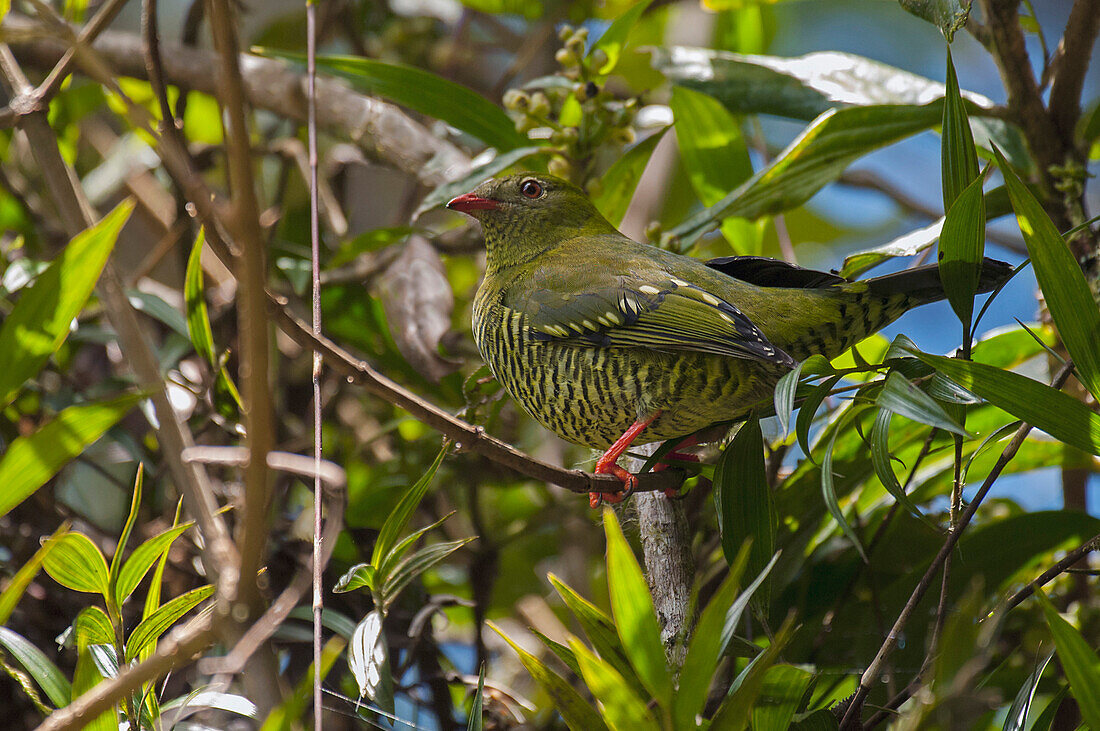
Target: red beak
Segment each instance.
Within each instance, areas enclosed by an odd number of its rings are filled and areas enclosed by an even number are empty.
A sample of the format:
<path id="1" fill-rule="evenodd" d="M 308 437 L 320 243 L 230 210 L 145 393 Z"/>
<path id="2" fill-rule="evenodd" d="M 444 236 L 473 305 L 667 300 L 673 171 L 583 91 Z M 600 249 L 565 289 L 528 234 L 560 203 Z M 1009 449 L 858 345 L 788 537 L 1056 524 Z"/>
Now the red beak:
<path id="1" fill-rule="evenodd" d="M 493 210 L 501 207 L 501 202 L 492 199 L 480 197 L 472 193 L 467 193 L 454 198 L 445 206 L 450 209 L 465 213 L 469 213 L 476 210 Z"/>

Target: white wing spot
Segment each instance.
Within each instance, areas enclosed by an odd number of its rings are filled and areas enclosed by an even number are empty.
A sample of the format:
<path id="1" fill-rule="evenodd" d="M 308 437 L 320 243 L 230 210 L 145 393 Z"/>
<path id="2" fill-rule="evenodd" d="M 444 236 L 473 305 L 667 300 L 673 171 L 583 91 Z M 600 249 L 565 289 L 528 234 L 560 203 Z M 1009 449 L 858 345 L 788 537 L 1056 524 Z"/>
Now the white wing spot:
<path id="1" fill-rule="evenodd" d="M 643 285 L 638 288 L 643 293 L 651 295 L 656 295 L 660 294 L 660 290 L 657 288 L 650 285 Z"/>
<path id="2" fill-rule="evenodd" d="M 672 283 L 678 286 L 688 286 L 687 282 L 684 281 L 680 279 L 674 277 L 670 279 Z"/>
<path id="3" fill-rule="evenodd" d="M 606 327 L 610 327 L 611 323 L 603 316 L 597 317 L 597 322 Z"/>
<path id="4" fill-rule="evenodd" d="M 722 303 L 718 298 L 711 294 L 705 291 L 700 290 L 700 295 L 703 300 L 707 303 L 713 306 L 718 306 Z"/>
<path id="5" fill-rule="evenodd" d="M 607 319 L 614 324 L 620 324 L 621 321 L 617 313 L 609 310 L 606 314 Z"/>
<path id="6" fill-rule="evenodd" d="M 727 314 L 723 312 L 719 312 L 720 317 L 731 325 L 735 325 L 735 322 L 733 318 Z"/>
<path id="7" fill-rule="evenodd" d="M 586 328 L 590 330 L 595 330 L 596 326 L 589 320 L 585 319 L 582 324 Z"/>

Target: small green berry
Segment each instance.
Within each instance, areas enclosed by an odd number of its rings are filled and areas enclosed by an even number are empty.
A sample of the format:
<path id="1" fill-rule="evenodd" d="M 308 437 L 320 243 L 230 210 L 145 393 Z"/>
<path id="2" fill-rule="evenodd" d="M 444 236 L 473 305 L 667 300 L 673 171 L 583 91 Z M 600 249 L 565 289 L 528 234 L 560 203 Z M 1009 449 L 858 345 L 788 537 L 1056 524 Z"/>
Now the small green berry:
<path id="1" fill-rule="evenodd" d="M 578 65 L 578 57 L 567 47 L 558 50 L 555 54 L 555 61 L 560 65 L 567 68 Z"/>
<path id="2" fill-rule="evenodd" d="M 563 42 L 572 37 L 575 32 L 574 28 L 568 24 L 563 24 L 558 31 L 557 35 L 559 39 Z"/>
<path id="3" fill-rule="evenodd" d="M 510 89 L 503 95 L 503 104 L 505 108 L 514 111 L 527 111 L 530 105 L 531 100 L 527 93 L 521 90 L 515 89 Z"/>
<path id="4" fill-rule="evenodd" d="M 548 164 L 548 170 L 550 174 L 564 179 L 568 179 L 572 172 L 572 165 L 565 158 L 558 156 L 554 156 Z"/>
<path id="5" fill-rule="evenodd" d="M 531 95 L 530 100 L 529 114 L 536 117 L 545 118 L 550 114 L 550 102 L 546 95 L 542 91 L 537 91 Z"/>

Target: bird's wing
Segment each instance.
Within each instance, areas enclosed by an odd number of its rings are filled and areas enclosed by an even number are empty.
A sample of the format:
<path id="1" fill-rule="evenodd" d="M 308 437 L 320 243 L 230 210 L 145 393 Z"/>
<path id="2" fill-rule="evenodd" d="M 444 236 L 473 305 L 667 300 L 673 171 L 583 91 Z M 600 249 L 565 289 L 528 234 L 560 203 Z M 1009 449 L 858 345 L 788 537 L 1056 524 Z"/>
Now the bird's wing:
<path id="1" fill-rule="evenodd" d="M 579 278 L 587 281 L 577 288 L 576 276 L 568 288 L 546 276 L 536 277 L 525 286 L 523 295 L 513 297 L 509 305 L 523 313 L 525 323 L 536 339 L 567 341 L 599 346 L 640 347 L 668 352 L 693 351 L 793 366 L 794 362 L 789 355 L 768 341 L 762 331 L 734 305 L 701 287 L 667 275 L 644 277 L 606 275 L 600 272 L 587 272 Z"/>

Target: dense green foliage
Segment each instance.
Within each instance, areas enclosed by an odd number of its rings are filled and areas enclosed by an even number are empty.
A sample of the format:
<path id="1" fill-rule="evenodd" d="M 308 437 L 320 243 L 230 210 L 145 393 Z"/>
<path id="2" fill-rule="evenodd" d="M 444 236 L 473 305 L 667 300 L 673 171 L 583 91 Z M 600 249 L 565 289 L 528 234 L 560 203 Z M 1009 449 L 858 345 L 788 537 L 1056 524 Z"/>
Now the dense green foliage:
<path id="1" fill-rule="evenodd" d="M 324 628 L 317 646 L 328 728 L 823 729 L 866 727 L 1034 729 L 1100 727 L 1100 597 L 1093 562 L 1100 526 L 1085 490 L 1100 464 L 1100 249 L 1087 186 L 1100 158 L 1100 108 L 1087 64 L 1097 34 L 1085 0 L 1061 3 L 1047 17 L 1011 0 L 864 3 L 441 1 L 418 5 L 350 0 L 317 4 L 321 331 L 350 357 L 328 349 L 320 380 L 328 563 L 323 576 Z M 110 697 L 80 722 L 85 728 L 305 727 L 312 680 L 309 577 L 314 485 L 313 438 L 310 339 L 294 314 L 310 311 L 310 215 L 303 7 L 281 18 L 255 6 L 235 28 L 229 1 L 160 4 L 185 17 L 180 30 L 161 20 L 159 53 L 125 16 L 106 34 L 96 20 L 124 3 L 18 3 L 4 13 L 0 71 L 11 103 L 0 116 L 0 402 L 0 725 L 17 729 L 57 721 L 106 689 Z M 470 335 L 470 310 L 485 259 L 479 228 L 442 206 L 490 176 L 529 169 L 571 179 L 609 220 L 637 240 L 690 256 L 768 255 L 857 278 L 937 257 L 948 301 L 922 333 L 906 319 L 833 360 L 810 356 L 780 380 L 770 407 L 707 434 L 674 506 L 686 528 L 656 535 L 634 499 L 599 515 L 580 496 L 527 474 L 579 485 L 580 478 L 541 463 L 591 471 L 595 454 L 557 440 L 515 407 L 481 364 Z M 654 581 L 653 540 L 687 559 L 690 600 L 683 627 L 662 610 L 674 588 Z M 937 80 L 875 60 L 871 36 L 936 58 Z M 806 18 L 856 24 L 868 37 L 840 35 L 822 52 L 799 32 Z M 982 257 L 1011 258 L 1020 275 L 1004 289 L 978 296 Z M 978 59 L 1003 70 L 1005 104 L 965 90 Z M 72 41 L 61 28 L 88 20 L 91 36 L 55 84 L 49 73 Z M 227 42 L 237 32 L 248 55 L 236 89 Z M 1032 275 L 1040 298 L 1006 306 L 1010 294 Z M 881 176 L 873 161 L 912 163 L 912 174 Z M 271 449 L 267 472 L 238 449 Z M 1027 492 L 1056 484 L 1063 494 L 1042 504 Z M 1048 41 L 1069 16 L 1061 52 Z M 1016 313 L 1031 320 L 990 330 Z"/>

